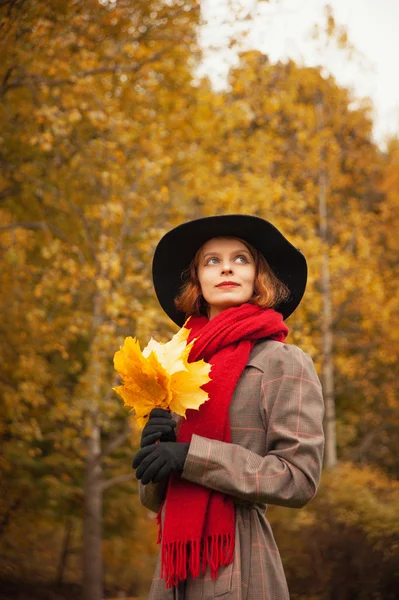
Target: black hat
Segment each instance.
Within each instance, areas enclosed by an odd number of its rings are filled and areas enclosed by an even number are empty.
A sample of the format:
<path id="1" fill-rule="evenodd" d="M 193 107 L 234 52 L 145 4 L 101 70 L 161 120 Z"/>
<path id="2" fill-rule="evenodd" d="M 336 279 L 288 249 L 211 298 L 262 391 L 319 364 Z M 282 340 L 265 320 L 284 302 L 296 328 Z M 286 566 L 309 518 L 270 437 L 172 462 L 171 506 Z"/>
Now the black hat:
<path id="1" fill-rule="evenodd" d="M 201 218 L 183 223 L 166 233 L 159 242 L 155 250 L 152 267 L 152 274 L 155 291 L 160 304 L 164 311 L 177 325 L 182 326 L 186 319 L 185 315 L 175 307 L 174 298 L 178 295 L 182 282 L 182 273 L 188 268 L 198 249 L 206 242 L 215 237 L 237 237 L 249 242 L 262 254 L 275 274 L 290 289 L 290 298 L 274 308 L 281 313 L 285 319 L 293 313 L 303 297 L 307 280 L 307 262 L 302 252 L 291 244 L 273 224 L 259 217 L 251 215 L 232 214 Z"/>

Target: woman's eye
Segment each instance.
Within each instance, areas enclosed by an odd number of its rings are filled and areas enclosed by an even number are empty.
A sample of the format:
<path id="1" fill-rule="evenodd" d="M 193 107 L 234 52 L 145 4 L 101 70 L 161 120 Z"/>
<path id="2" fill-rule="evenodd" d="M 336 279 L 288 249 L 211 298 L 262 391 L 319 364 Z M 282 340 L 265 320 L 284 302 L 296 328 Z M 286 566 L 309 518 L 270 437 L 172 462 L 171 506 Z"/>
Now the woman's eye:
<path id="1" fill-rule="evenodd" d="M 234 260 L 241 259 L 241 261 L 243 264 L 248 263 L 248 260 L 246 256 L 244 255 L 237 255 L 234 259 Z M 216 257 L 211 257 L 206 261 L 205 265 L 211 264 L 215 264 L 220 260 Z"/>

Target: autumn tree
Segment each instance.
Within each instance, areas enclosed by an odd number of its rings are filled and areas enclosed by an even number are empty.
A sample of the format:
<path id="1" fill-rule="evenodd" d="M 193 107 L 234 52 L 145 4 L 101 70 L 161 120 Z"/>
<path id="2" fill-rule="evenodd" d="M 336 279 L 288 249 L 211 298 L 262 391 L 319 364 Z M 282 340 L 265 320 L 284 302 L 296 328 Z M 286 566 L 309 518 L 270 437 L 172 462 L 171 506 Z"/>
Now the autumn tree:
<path id="1" fill-rule="evenodd" d="M 207 82 L 203 82 L 199 91 L 201 100 L 195 107 L 192 120 L 197 129 L 197 147 L 192 170 L 186 178 L 192 192 L 192 204 L 210 215 L 219 212 L 250 212 L 269 219 L 282 229 L 307 256 L 310 268 L 306 299 L 290 322 L 292 340 L 311 353 L 322 376 L 323 355 L 322 338 L 323 275 L 327 255 L 331 290 L 330 333 L 329 354 L 333 353 L 336 376 L 334 397 L 329 396 L 332 406 L 337 401 L 339 442 L 341 453 L 349 436 L 348 418 L 357 422 L 351 434 L 361 443 L 357 431 L 363 427 L 359 407 L 368 397 L 374 405 L 373 394 L 380 398 L 380 407 L 388 403 L 376 389 L 371 390 L 366 374 L 371 371 L 374 358 L 379 354 L 382 342 L 374 336 L 367 344 L 374 349 L 365 355 L 365 341 L 373 327 L 378 327 L 379 319 L 376 312 L 369 312 L 367 323 L 363 318 L 361 304 L 371 302 L 370 281 L 383 283 L 387 276 L 392 277 L 393 273 L 388 265 L 378 271 L 367 253 L 374 231 L 380 238 L 377 248 L 384 244 L 381 233 L 388 230 L 381 219 L 385 199 L 380 186 L 385 158 L 372 140 L 372 124 L 367 101 L 354 108 L 350 92 L 338 86 L 331 77 L 324 77 L 319 69 L 298 66 L 291 62 L 274 65 L 261 52 L 242 53 L 240 65 L 231 71 L 229 79 L 230 91 L 213 94 Z M 354 382 L 362 388 L 362 398 L 351 396 Z M 332 459 L 329 464 L 334 465 L 335 443 L 332 439 Z M 387 335 L 393 343 L 393 332 Z M 218 140 L 211 134 L 218 131 Z"/>
<path id="2" fill-rule="evenodd" d="M 149 267 L 152 248 L 168 220 L 173 223 L 179 216 L 178 208 L 169 204 L 169 189 L 187 166 L 185 158 L 185 115 L 192 95 L 190 65 L 196 59 L 195 26 L 198 20 L 198 5 L 195 1 L 159 2 L 46 3 L 40 0 L 6 7 L 1 49 L 2 79 L 0 112 L 3 125 L 3 143 L 1 152 L 2 234 L 4 274 L 3 303 L 5 332 L 2 352 L 7 364 L 1 384 L 8 435 L 5 451 L 6 464 L 37 477 L 45 470 L 47 486 L 61 497 L 60 480 L 66 484 L 65 494 L 78 503 L 81 494 L 84 517 L 83 534 L 83 579 L 86 599 L 102 598 L 101 524 L 103 493 L 113 485 L 131 480 L 130 459 L 109 460 L 130 435 L 125 411 L 111 389 L 114 381 L 112 357 L 126 334 L 147 335 L 163 322 L 154 308 Z M 18 316 L 18 331 L 8 319 L 15 309 Z M 14 453 L 19 443 L 26 448 L 27 455 Z M 20 268 L 17 278 L 12 276 L 17 264 Z"/>

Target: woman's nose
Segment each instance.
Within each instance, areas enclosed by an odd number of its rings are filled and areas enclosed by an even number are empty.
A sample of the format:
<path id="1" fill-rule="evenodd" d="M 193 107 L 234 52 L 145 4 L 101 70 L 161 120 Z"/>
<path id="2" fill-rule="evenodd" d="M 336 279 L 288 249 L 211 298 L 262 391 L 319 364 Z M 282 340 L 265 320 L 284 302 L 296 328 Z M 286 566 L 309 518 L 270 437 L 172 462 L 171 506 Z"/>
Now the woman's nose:
<path id="1" fill-rule="evenodd" d="M 229 266 L 225 266 L 222 268 L 222 272 L 223 274 L 227 273 L 231 273 L 233 272 L 231 267 Z"/>

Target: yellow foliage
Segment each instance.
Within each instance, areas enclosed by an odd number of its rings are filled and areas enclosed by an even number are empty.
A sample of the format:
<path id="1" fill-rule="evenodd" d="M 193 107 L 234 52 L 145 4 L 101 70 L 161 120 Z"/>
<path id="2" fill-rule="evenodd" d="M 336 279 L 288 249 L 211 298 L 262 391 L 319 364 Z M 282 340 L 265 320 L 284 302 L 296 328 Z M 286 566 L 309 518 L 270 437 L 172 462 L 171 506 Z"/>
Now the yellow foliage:
<path id="1" fill-rule="evenodd" d="M 208 395 L 201 387 L 210 381 L 209 373 L 212 366 L 202 360 L 188 363 L 188 357 L 194 341 L 187 345 L 189 332 L 187 328 L 183 327 L 166 343 L 160 343 L 152 338 L 142 353 L 137 338 L 127 337 L 121 349 L 114 354 L 114 366 L 123 381 L 123 385 L 113 388 L 123 399 L 126 405 L 133 408 L 138 425 L 144 427 L 153 408 L 157 407 L 168 409 L 184 417 L 187 409 L 198 409 L 208 399 Z"/>

